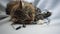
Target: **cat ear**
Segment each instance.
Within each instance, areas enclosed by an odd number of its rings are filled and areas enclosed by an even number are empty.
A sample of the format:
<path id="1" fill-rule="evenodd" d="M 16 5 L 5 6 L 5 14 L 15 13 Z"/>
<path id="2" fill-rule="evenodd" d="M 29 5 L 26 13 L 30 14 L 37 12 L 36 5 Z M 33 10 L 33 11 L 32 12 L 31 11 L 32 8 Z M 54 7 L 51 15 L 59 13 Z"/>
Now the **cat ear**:
<path id="1" fill-rule="evenodd" d="M 32 4 L 31 2 L 30 4 Z"/>
<path id="2" fill-rule="evenodd" d="M 22 10 L 22 1 L 20 0 L 19 2 L 19 6 Z"/>

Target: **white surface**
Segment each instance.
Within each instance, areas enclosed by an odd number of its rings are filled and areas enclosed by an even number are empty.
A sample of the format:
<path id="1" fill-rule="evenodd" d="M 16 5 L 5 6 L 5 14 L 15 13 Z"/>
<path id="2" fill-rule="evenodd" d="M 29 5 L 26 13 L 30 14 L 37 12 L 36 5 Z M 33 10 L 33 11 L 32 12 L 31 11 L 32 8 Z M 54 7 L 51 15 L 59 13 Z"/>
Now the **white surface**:
<path id="1" fill-rule="evenodd" d="M 11 25 L 11 22 L 8 22 L 2 25 L 0 25 L 0 34 L 60 34 L 60 23 L 56 21 L 59 21 L 57 20 L 52 20 L 50 25 L 26 25 L 27 27 L 26 28 L 22 28 L 18 30 L 13 29 Z M 54 21 L 55 21 L 55 22 L 54 23 Z"/>

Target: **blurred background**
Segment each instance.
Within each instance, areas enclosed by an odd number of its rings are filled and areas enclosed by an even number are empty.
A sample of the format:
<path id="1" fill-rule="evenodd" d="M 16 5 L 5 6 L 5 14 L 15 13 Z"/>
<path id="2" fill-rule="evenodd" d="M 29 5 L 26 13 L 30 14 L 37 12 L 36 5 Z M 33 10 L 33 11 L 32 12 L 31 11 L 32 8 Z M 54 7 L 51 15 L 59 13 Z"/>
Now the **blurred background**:
<path id="1" fill-rule="evenodd" d="M 27 27 L 25 28 L 20 29 L 17 31 L 12 28 L 10 24 L 12 23 L 10 22 L 9 21 L 10 17 L 7 15 L 6 14 L 5 9 L 8 2 L 13 1 L 11 0 L 0 0 L 0 34 L 60 34 L 60 0 L 25 0 L 25 1 L 33 3 L 33 5 L 41 9 L 42 11 L 46 9 L 50 11 L 51 13 L 52 11 L 52 15 L 49 17 L 51 20 L 51 21 L 49 25 L 27 25 Z"/>

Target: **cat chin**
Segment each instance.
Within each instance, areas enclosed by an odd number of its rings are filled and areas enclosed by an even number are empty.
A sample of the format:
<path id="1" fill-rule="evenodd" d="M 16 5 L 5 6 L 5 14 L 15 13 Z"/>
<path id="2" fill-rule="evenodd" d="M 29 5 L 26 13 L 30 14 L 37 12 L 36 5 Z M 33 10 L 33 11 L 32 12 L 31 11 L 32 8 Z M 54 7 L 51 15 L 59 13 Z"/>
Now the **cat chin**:
<path id="1" fill-rule="evenodd" d="M 42 24 L 40 25 L 44 24 L 44 20 L 39 20 L 38 19 L 37 24 Z"/>

